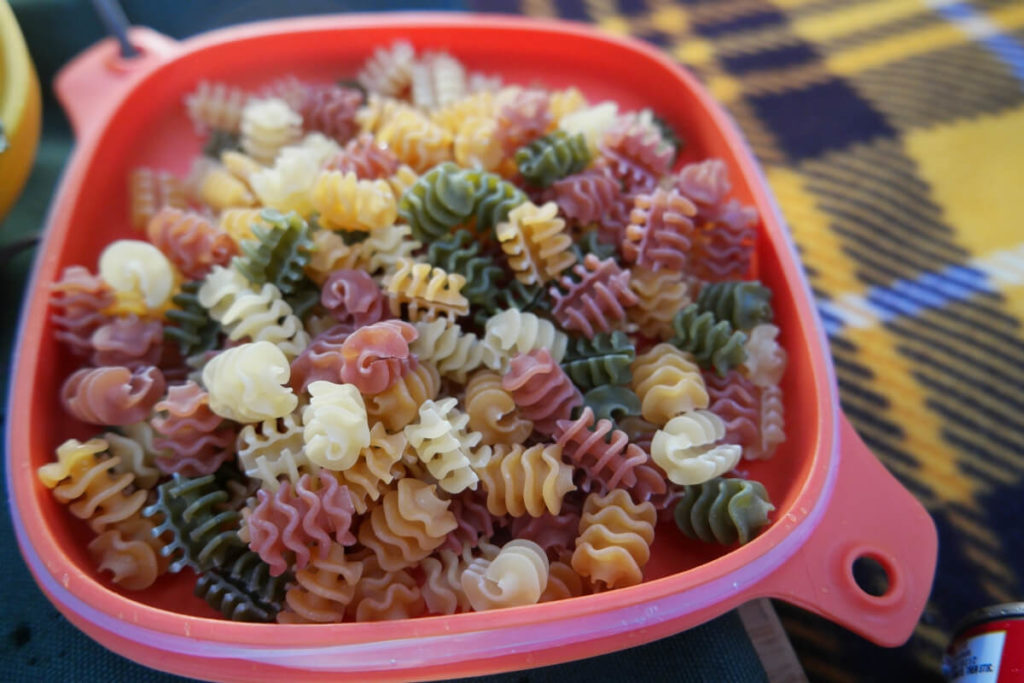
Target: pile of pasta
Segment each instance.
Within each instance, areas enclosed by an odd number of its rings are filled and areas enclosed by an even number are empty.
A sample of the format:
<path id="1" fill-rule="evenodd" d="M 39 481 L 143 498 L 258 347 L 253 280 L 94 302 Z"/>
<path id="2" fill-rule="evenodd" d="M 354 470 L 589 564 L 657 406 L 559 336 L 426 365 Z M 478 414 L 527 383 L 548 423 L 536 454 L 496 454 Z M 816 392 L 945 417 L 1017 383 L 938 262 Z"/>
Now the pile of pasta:
<path id="1" fill-rule="evenodd" d="M 200 83 L 184 104 L 206 146 L 186 177 L 147 167 L 133 171 L 130 181 L 132 236 L 106 245 L 95 268 L 68 266 L 52 290 L 52 321 L 56 337 L 82 364 L 61 386 L 62 406 L 79 422 L 98 427 L 93 439 L 64 441 L 38 479 L 96 532 L 87 549 L 101 571 L 124 590 L 145 590 L 167 572 L 194 571 L 197 594 L 230 619 L 300 623 L 394 619 L 537 603 L 640 584 L 659 520 L 676 520 L 675 542 L 747 543 L 767 524 L 773 508 L 762 485 L 743 476 L 741 459 L 769 459 L 785 437 L 780 381 L 785 365 L 768 289 L 751 278 L 758 214 L 733 198 L 724 162 L 711 158 L 673 171 L 680 141 L 649 111 L 622 112 L 614 102 L 590 102 L 577 90 L 516 86 L 468 70 L 453 56 L 396 43 L 374 53 L 352 84 L 314 83 L 286 77 L 255 93 L 216 83 Z"/>

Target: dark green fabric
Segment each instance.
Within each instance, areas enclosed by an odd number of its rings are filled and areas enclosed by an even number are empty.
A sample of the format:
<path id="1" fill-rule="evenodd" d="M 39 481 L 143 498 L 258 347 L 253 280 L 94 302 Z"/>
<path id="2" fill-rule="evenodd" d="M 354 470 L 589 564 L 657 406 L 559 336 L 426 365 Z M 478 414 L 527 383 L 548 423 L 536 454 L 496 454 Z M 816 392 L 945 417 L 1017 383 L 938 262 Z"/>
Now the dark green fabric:
<path id="1" fill-rule="evenodd" d="M 0 621 L 0 681 L 135 681 L 141 683 L 185 680 L 142 667 L 102 648 L 65 620 L 40 592 L 19 554 L 10 520 L 5 483 L 0 523 L 0 579 L 5 599 Z M 563 665 L 468 680 L 504 683 L 587 680 L 766 681 L 764 671 L 736 613 L 729 613 L 698 628 L 654 643 L 617 653 Z M 73 141 L 66 121 L 54 102 L 47 83 L 62 63 L 102 36 L 100 25 L 86 0 L 14 0 L 12 4 L 23 28 L 45 91 L 44 132 L 32 173 L 21 198 L 0 228 L 0 248 L 39 231 L 43 225 L 47 209 Z M 462 3 L 436 1 L 376 3 L 367 1 L 339 2 L 308 0 L 300 2 L 157 2 L 133 0 L 123 3 L 129 19 L 177 37 L 248 19 L 309 13 L 387 7 L 459 9 Z M 2 334 L 0 357 L 10 358 L 23 293 L 34 252 L 26 249 L 0 266 Z M 0 378 L 6 391 L 9 374 L 5 363 Z"/>

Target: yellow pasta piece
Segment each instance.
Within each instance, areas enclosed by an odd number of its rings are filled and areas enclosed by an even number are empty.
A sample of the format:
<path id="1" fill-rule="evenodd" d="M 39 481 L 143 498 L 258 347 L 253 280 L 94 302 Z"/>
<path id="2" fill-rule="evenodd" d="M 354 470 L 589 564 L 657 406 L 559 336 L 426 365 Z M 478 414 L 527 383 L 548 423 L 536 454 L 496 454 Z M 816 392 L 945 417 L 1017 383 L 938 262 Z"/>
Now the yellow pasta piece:
<path id="1" fill-rule="evenodd" d="M 549 100 L 549 111 L 551 112 L 552 118 L 556 123 L 560 122 L 564 117 L 575 112 L 579 111 L 587 106 L 587 101 L 583 94 L 575 87 L 570 87 L 563 90 L 556 90 L 551 92 Z"/>
<path id="2" fill-rule="evenodd" d="M 285 607 L 277 616 L 277 623 L 333 623 L 342 621 L 347 606 L 352 603 L 356 593 L 356 587 L 363 574 L 364 564 L 346 557 L 344 547 L 336 543 L 332 543 L 325 558 L 314 553 L 308 566 L 295 574 L 295 583 L 285 594 Z"/>
<path id="3" fill-rule="evenodd" d="M 511 394 L 502 388 L 502 376 L 492 370 L 480 370 L 471 377 L 466 385 L 465 403 L 469 421 L 469 428 L 482 434 L 482 442 L 486 444 L 513 443 L 522 443 L 533 433 L 533 422 L 520 415 Z"/>
<path id="4" fill-rule="evenodd" d="M 397 112 L 381 126 L 376 135 L 377 142 L 388 146 L 403 163 L 407 164 L 414 170 L 421 173 L 442 162 L 450 160 L 452 156 L 452 135 L 434 123 L 422 113 L 411 109 L 405 109 Z"/>
<path id="5" fill-rule="evenodd" d="M 47 488 L 52 489 L 54 497 L 60 502 L 68 505 L 69 511 L 77 518 L 88 521 L 93 531 L 99 533 L 112 524 L 123 521 L 137 514 L 146 500 L 147 493 L 144 489 L 133 490 L 134 475 L 127 472 L 115 476 L 111 473 L 121 462 L 117 456 L 104 459 L 98 457 L 107 450 L 108 443 L 101 439 L 92 439 L 83 443 L 71 438 L 59 446 L 56 452 L 58 461 L 39 467 L 38 478 Z"/>
<path id="6" fill-rule="evenodd" d="M 649 501 L 636 505 L 624 489 L 614 489 L 606 495 L 590 494 L 585 501 L 580 523 L 580 532 L 571 561 L 572 567 L 576 572 L 602 587 L 609 588 L 636 585 L 643 580 L 642 570 L 650 556 L 650 547 L 655 535 L 654 526 L 657 520 L 657 512 Z"/>
<path id="7" fill-rule="evenodd" d="M 557 444 L 539 444 L 526 448 L 519 444 L 495 444 L 493 453 L 488 461 L 476 470 L 487 496 L 487 508 L 494 516 L 509 515 L 519 517 L 528 514 L 533 517 L 559 513 L 565 494 L 576 489 L 572 481 L 573 467 L 562 460 L 562 447 Z"/>
<path id="8" fill-rule="evenodd" d="M 676 313 L 692 302 L 689 285 L 682 273 L 666 269 L 654 271 L 644 267 L 633 266 L 628 284 L 638 300 L 637 304 L 626 309 L 628 319 L 647 335 L 667 340 L 674 335 L 672 321 Z"/>
<path id="9" fill-rule="evenodd" d="M 496 235 L 517 279 L 525 285 L 543 284 L 558 277 L 565 270 L 577 260 L 571 251 L 572 239 L 565 229 L 565 221 L 558 217 L 558 205 L 551 201 L 539 207 L 528 201 L 510 211 L 507 222 L 499 223 L 496 227 Z"/>
<path id="10" fill-rule="evenodd" d="M 248 185 L 221 165 L 210 159 L 203 157 L 195 161 L 185 185 L 196 199 L 218 211 L 234 207 L 249 207 L 255 203 L 255 199 L 249 189 Z"/>
<path id="11" fill-rule="evenodd" d="M 264 164 L 271 164 L 281 149 L 298 141 L 301 137 L 302 117 L 290 108 L 286 102 L 278 98 L 251 99 L 243 110 L 240 124 L 242 149 L 255 160 Z"/>
<path id="12" fill-rule="evenodd" d="M 438 109 L 431 114 L 432 121 L 454 136 L 463 126 L 464 122 L 470 119 L 493 119 L 497 112 L 494 94 L 490 92 L 480 92 L 460 99 Z"/>
<path id="13" fill-rule="evenodd" d="M 398 316 L 402 314 L 402 307 L 406 306 L 406 316 L 408 320 L 433 320 L 441 314 L 452 320 L 469 312 L 469 302 L 460 292 L 466 281 L 465 277 L 456 273 L 449 274 L 444 270 L 425 263 L 416 263 L 405 257 L 398 259 L 395 272 L 386 278 L 385 282 L 392 314 Z"/>
<path id="14" fill-rule="evenodd" d="M 321 468 L 310 461 L 304 448 L 303 428 L 300 415 L 297 411 L 276 420 L 267 420 L 257 424 L 246 425 L 239 433 L 236 439 L 236 448 L 239 466 L 249 478 L 256 480 L 267 490 L 276 492 L 280 486 L 280 477 L 284 477 L 294 485 L 303 474 L 316 475 Z"/>
<path id="15" fill-rule="evenodd" d="M 312 208 L 319 213 L 321 226 L 333 230 L 360 230 L 367 231 L 385 228 L 393 224 L 397 215 L 397 202 L 388 182 L 381 180 L 359 180 L 354 172 L 343 174 L 338 171 L 323 171 L 317 178 L 311 190 Z"/>
<path id="16" fill-rule="evenodd" d="M 318 230 L 313 233 L 312 238 L 313 247 L 310 260 L 305 269 L 306 275 L 320 286 L 332 272 L 339 269 L 353 269 L 358 268 L 363 257 L 364 248 L 362 243 L 351 245 L 346 244 L 340 235 L 328 230 Z"/>
<path id="17" fill-rule="evenodd" d="M 401 463 L 407 452 L 408 442 L 403 432 L 388 434 L 382 422 L 375 422 L 370 431 L 370 444 L 362 449 L 359 459 L 352 466 L 337 474 L 338 482 L 348 487 L 356 512 L 361 515 L 366 512 L 370 502 L 378 501 L 385 487 L 405 473 Z"/>
<path id="18" fill-rule="evenodd" d="M 254 208 L 232 208 L 221 212 L 219 219 L 219 225 L 232 239 L 237 245 L 246 240 L 256 240 L 252 227 L 257 224 L 270 227 L 260 216 L 262 209 Z"/>
<path id="19" fill-rule="evenodd" d="M 417 563 L 442 544 L 447 534 L 458 526 L 454 516 L 448 509 L 449 502 L 440 498 L 434 486 L 425 482 L 409 478 L 399 479 L 396 489 L 385 494 L 379 505 L 375 506 L 360 525 L 358 536 L 359 542 L 374 552 L 381 567 L 387 571 L 399 570 Z"/>
<path id="20" fill-rule="evenodd" d="M 632 365 L 632 387 L 641 402 L 641 413 L 644 419 L 657 425 L 663 425 L 671 418 L 682 413 L 708 407 L 709 397 L 699 367 L 683 352 L 671 344 L 661 343 L 636 358 Z"/>
<path id="21" fill-rule="evenodd" d="M 381 422 L 390 433 L 400 431 L 417 417 L 419 407 L 425 400 L 437 398 L 440 387 L 440 375 L 431 362 L 420 362 L 415 369 L 408 372 L 383 392 L 366 397 L 367 412 L 370 420 Z"/>

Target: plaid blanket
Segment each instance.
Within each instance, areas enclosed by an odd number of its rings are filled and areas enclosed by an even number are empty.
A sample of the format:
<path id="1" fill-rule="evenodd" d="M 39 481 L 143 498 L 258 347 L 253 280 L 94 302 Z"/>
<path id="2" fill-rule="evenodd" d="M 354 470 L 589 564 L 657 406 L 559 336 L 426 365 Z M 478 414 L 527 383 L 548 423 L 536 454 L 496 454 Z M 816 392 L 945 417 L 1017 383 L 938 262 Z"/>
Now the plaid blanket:
<path id="1" fill-rule="evenodd" d="M 1024 176 L 1024 4 L 1017 0 L 705 0 L 701 1 L 525 0 L 518 2 L 474 2 L 476 9 L 587 20 L 610 32 L 632 35 L 658 44 L 695 73 L 734 116 L 761 161 L 798 245 L 831 340 L 844 409 L 871 448 L 934 515 L 940 535 L 939 569 L 931 601 L 912 640 L 903 649 L 883 650 L 797 608 L 780 608 L 808 675 L 820 680 L 920 680 L 937 676 L 941 654 L 955 622 L 974 607 L 1022 599 L 1024 496 L 1020 495 L 1024 446 L 1024 353 L 1021 324 L 1024 314 L 1024 238 L 1014 202 Z"/>

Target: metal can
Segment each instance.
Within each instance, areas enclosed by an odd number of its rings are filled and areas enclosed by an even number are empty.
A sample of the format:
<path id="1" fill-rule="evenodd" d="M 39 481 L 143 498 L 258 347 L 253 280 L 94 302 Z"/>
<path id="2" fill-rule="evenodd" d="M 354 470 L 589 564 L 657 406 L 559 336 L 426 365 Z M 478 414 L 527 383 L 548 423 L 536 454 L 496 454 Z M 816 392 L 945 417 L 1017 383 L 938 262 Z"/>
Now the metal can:
<path id="1" fill-rule="evenodd" d="M 943 674 L 949 683 L 1011 683 L 1024 682 L 1024 601 L 986 607 L 975 611 L 966 616 L 956 628 L 953 638 L 945 653 L 943 661 Z"/>

